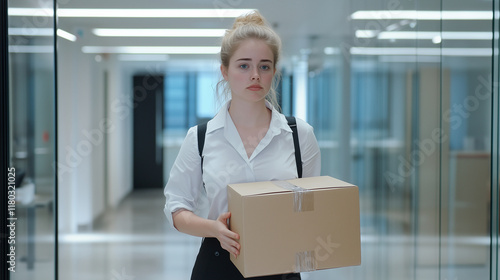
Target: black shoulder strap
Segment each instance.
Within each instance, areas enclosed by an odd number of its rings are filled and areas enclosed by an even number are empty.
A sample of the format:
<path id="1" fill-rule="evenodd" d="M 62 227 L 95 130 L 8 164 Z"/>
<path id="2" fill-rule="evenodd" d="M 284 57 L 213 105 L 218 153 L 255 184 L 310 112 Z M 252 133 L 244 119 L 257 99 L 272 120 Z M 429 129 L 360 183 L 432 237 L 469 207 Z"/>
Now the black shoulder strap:
<path id="1" fill-rule="evenodd" d="M 291 116 L 287 116 L 286 118 L 289 126 L 292 130 L 292 134 L 293 138 L 295 153 L 296 166 L 298 175 L 298 178 L 302 178 L 302 167 L 301 154 L 298 136 L 296 121 L 295 117 Z M 198 125 L 197 130 L 198 145 L 198 149 L 201 160 L 201 167 L 203 171 L 203 158 L 202 154 L 204 146 L 206 132 L 207 126 L 207 122 L 202 124 Z"/>
<path id="2" fill-rule="evenodd" d="M 206 130 L 207 128 L 207 124 L 206 122 L 202 124 L 199 124 L 197 127 L 198 149 L 201 160 L 201 167 L 203 171 L 203 158 L 202 154 L 204 146 Z"/>
<path id="3" fill-rule="evenodd" d="M 292 133 L 295 151 L 296 169 L 297 167 L 298 178 L 302 178 L 302 167 L 301 154 L 298 136 L 298 133 L 296 121 L 295 117 L 291 116 L 287 116 L 286 118 L 289 126 L 292 130 Z"/>

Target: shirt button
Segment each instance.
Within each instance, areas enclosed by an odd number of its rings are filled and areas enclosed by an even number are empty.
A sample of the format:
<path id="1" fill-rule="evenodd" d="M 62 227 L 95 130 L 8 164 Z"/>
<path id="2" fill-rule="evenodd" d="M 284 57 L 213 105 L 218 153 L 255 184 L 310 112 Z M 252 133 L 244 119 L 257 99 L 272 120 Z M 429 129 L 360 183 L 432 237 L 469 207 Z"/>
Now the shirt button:
<path id="1" fill-rule="evenodd" d="M 217 250 L 215 253 L 216 258 L 217 257 L 219 256 L 219 252 Z"/>

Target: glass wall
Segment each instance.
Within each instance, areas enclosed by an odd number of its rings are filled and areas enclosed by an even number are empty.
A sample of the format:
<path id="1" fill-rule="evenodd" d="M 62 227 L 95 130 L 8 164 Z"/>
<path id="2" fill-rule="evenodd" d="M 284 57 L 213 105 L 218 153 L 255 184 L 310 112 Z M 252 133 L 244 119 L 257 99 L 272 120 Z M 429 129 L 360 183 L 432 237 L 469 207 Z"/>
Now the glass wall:
<path id="1" fill-rule="evenodd" d="M 161 186 L 156 189 L 137 191 L 132 187 L 133 160 L 132 155 L 133 108 L 142 105 L 132 97 L 132 76 L 137 73 L 161 74 L 164 78 L 164 178 L 168 181 L 168 174 L 188 128 L 212 117 L 219 105 L 213 96 L 219 79 L 217 54 L 191 54 L 159 53 L 158 46 L 219 46 L 220 38 L 190 38 L 130 35 L 98 36 L 93 28 L 229 28 L 235 18 L 131 18 L 124 15 L 107 18 L 80 16 L 71 9 L 133 8 L 137 14 L 144 9 L 205 8 L 259 9 L 283 40 L 283 55 L 279 65 L 282 76 L 279 86 L 282 113 L 303 118 L 313 126 L 322 154 L 322 173 L 356 184 L 359 188 L 362 265 L 303 273 L 302 279 L 446 280 L 479 279 L 498 280 L 499 179 L 500 117 L 498 39 L 500 1 L 468 0 L 343 0 L 209 1 L 195 0 L 140 4 L 130 1 L 59 1 L 59 8 L 67 14 L 59 19 L 58 27 L 76 35 L 73 41 L 58 37 L 58 108 L 54 108 L 54 30 L 51 1 L 9 1 L 11 8 L 50 8 L 30 15 L 15 9 L 9 10 L 11 163 L 24 178 L 18 189 L 17 272 L 10 275 L 12 279 L 54 279 L 58 272 L 65 279 L 188 279 L 201 240 L 177 232 L 169 227 L 162 211 L 164 203 Z M 59 248 L 55 242 L 54 174 L 59 171 Z M 58 165 L 54 164 L 56 139 L 54 121 L 56 110 L 58 114 Z M 130 55 L 122 46 L 148 47 Z M 61 256 L 57 272 L 54 251 L 57 246 Z"/>
<path id="2" fill-rule="evenodd" d="M 9 88 L 10 132 L 8 136 L 10 145 L 10 166 L 14 168 L 16 180 L 15 199 L 15 210 L 12 214 L 15 218 L 15 243 L 10 244 L 15 247 L 15 267 L 10 274 L 10 279 L 56 279 L 56 250 L 57 246 L 55 224 L 56 219 L 55 202 L 56 179 L 54 170 L 56 149 L 55 100 L 55 83 L 56 79 L 54 33 L 54 1 L 8 1 Z"/>
<path id="3" fill-rule="evenodd" d="M 493 37 L 493 6 L 483 1 L 370 1 L 353 1 L 351 5 L 348 24 L 350 37 L 312 46 L 325 51 L 324 66 L 309 73 L 308 119 L 314 126 L 327 164 L 323 164 L 323 173 L 342 178 L 359 186 L 361 203 L 362 263 L 360 267 L 321 272 L 324 277 L 358 279 L 497 279 L 497 274 L 489 274 L 497 270 L 496 246 L 498 213 L 497 202 L 498 197 L 497 166 L 492 160 L 494 140 L 492 133 L 498 129 L 492 122 L 498 117 L 492 102 L 497 98 L 495 79 L 496 66 L 492 70 L 493 50 L 491 46 Z M 341 71 L 344 78 L 337 79 L 330 66 L 336 61 L 341 64 L 335 68 Z M 350 166 L 339 173 L 333 168 L 342 164 Z M 322 142 L 324 135 L 338 147 Z M 346 121 L 349 129 L 335 129 L 343 126 Z M 335 82 L 343 83 L 340 87 L 330 86 Z M 321 109 L 325 106 L 331 108 L 330 112 Z M 338 103 L 349 106 L 339 108 Z"/>

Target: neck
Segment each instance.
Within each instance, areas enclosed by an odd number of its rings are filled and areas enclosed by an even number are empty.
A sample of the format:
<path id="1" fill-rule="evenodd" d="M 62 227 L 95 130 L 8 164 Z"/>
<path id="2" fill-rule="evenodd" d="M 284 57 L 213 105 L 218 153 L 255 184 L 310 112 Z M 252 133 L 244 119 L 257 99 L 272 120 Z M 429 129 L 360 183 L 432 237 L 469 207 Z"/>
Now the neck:
<path id="1" fill-rule="evenodd" d="M 229 109 L 229 113 L 234 123 L 238 127 L 253 127 L 268 126 L 270 122 L 271 118 L 271 111 L 265 106 L 265 101 L 252 103 L 248 102 L 232 100 Z"/>

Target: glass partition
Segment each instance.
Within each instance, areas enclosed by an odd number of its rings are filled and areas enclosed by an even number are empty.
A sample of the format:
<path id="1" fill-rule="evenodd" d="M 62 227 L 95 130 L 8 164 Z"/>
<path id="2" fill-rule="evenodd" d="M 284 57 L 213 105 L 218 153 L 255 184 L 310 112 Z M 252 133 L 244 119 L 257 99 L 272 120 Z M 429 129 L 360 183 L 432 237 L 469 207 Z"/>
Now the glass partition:
<path id="1" fill-rule="evenodd" d="M 493 6 L 483 1 L 352 1 L 349 13 L 341 15 L 350 19 L 345 27 L 350 34 L 342 38 L 331 38 L 330 44 L 318 43 L 310 48 L 324 50 L 323 65 L 319 67 L 310 60 L 314 70 L 309 72 L 308 120 L 314 127 L 322 150 L 323 162 L 323 174 L 339 177 L 359 186 L 361 204 L 362 266 L 310 273 L 311 279 L 339 278 L 346 279 L 363 279 L 369 276 L 373 279 L 489 279 L 496 279 L 497 263 L 496 253 L 498 233 L 498 180 L 498 165 L 492 161 L 492 155 L 497 156 L 493 132 L 498 131 L 498 105 L 493 106 L 493 96 L 497 96 L 497 65 L 492 70 L 492 61 L 498 62 L 491 46 L 494 37 L 496 50 L 498 37 L 492 28 Z M 335 76 L 335 71 L 341 71 L 341 79 Z M 349 129 L 342 129 L 347 121 Z M 330 111 L 321 110 L 326 106 Z"/>
<path id="2" fill-rule="evenodd" d="M 450 280 L 473 279 L 498 280 L 499 172 L 500 115 L 498 41 L 500 0 L 414 0 L 378 0 L 304 1 L 275 0 L 270 1 L 215 1 L 215 6 L 228 2 L 224 7 L 260 10 L 284 41 L 281 63 L 280 102 L 284 114 L 303 118 L 313 126 L 322 154 L 322 173 L 356 184 L 360 188 L 362 265 L 303 273 L 302 279 Z M 139 192 L 132 187 L 131 141 L 133 108 L 142 104 L 132 98 L 131 76 L 139 72 L 165 74 L 164 108 L 165 180 L 188 127 L 212 117 L 217 106 L 211 95 L 219 78 L 217 55 L 190 55 L 141 53 L 125 54 L 119 46 L 218 45 L 215 39 L 148 38 L 120 36 L 116 41 L 95 35 L 93 28 L 228 28 L 234 20 L 229 18 L 149 19 L 64 17 L 58 25 L 78 35 L 76 41 L 59 40 L 59 105 L 55 107 L 54 1 L 9 1 L 9 77 L 11 161 L 21 182 L 17 188 L 16 272 L 11 274 L 11 279 L 56 279 L 59 273 L 69 279 L 112 279 L 117 278 L 164 279 L 189 277 L 200 241 L 179 233 L 169 227 L 162 211 L 164 202 L 161 188 Z M 144 7 L 126 1 L 59 1 L 62 9 L 97 8 L 215 8 L 198 0 L 188 4 L 172 1 L 156 7 L 153 2 Z M 61 267 L 57 268 L 55 169 L 60 171 L 61 209 Z M 56 110 L 60 113 L 59 164 L 56 169 Z"/>
<path id="3" fill-rule="evenodd" d="M 491 190 L 492 152 L 491 145 L 493 113 L 492 109 L 493 93 L 492 89 L 494 70 L 491 66 L 493 53 L 491 49 L 493 36 L 492 23 L 493 13 L 491 3 L 486 4 L 482 1 L 467 1 L 462 8 L 479 13 L 490 13 L 490 18 L 467 23 L 463 20 L 443 20 L 441 26 L 441 59 L 440 122 L 446 141 L 441 142 L 439 203 L 439 216 L 440 258 L 441 276 L 450 279 L 461 277 L 481 279 L 488 279 L 490 267 L 490 250 Z M 453 11 L 455 6 L 454 1 L 446 0 L 442 2 L 442 11 Z M 472 33 L 477 33 L 474 37 L 466 36 Z M 458 49 L 467 50 L 458 54 Z"/>
<path id="4" fill-rule="evenodd" d="M 55 254 L 57 246 L 55 224 L 55 199 L 56 179 L 54 170 L 56 147 L 55 106 L 55 57 L 54 1 L 8 1 L 9 83 L 10 117 L 10 163 L 15 170 L 16 182 L 16 201 L 15 208 L 16 226 L 15 247 L 16 259 L 15 272 L 10 272 L 10 279 L 56 279 L 56 258 Z"/>
<path id="5" fill-rule="evenodd" d="M 493 39 L 492 45 L 493 49 L 492 54 L 492 74 L 490 88 L 492 98 L 491 115 L 491 137 L 490 141 L 491 145 L 491 177 L 490 181 L 491 189 L 489 193 L 491 198 L 490 211 L 491 214 L 489 227 L 490 241 L 490 270 L 489 279 L 499 279 L 499 270 L 500 266 L 499 251 L 499 227 L 500 217 L 499 213 L 500 197 L 499 187 L 500 183 L 499 179 L 500 169 L 499 161 L 500 147 L 500 108 L 499 79 L 500 63 L 498 50 L 500 47 L 498 35 L 497 35 L 500 30 L 499 25 L 500 1 L 494 0 L 492 9 L 494 14 L 493 21 Z"/>

